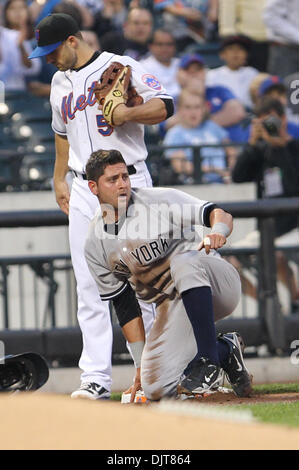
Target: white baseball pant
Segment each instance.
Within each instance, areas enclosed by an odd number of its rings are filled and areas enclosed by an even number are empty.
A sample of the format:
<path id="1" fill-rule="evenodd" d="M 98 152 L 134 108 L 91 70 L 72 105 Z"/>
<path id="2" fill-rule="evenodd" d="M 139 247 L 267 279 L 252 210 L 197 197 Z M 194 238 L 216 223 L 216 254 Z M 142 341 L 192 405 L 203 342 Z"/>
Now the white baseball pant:
<path id="1" fill-rule="evenodd" d="M 90 222 L 99 206 L 98 198 L 92 194 L 86 181 L 80 175 L 73 180 L 70 200 L 69 221 L 69 237 L 71 257 L 77 284 L 78 308 L 78 321 L 82 333 L 83 345 L 79 366 L 82 371 L 81 382 L 95 382 L 110 391 L 111 387 L 111 374 L 112 368 L 111 364 L 112 346 L 112 329 L 108 302 L 103 302 L 100 297 L 98 288 L 88 268 L 84 254 L 84 247 Z M 132 188 L 152 186 L 152 181 L 144 161 L 134 165 L 137 170 L 136 174 L 130 176 Z M 140 302 L 146 334 L 150 331 L 155 315 L 155 311 L 152 305 Z"/>

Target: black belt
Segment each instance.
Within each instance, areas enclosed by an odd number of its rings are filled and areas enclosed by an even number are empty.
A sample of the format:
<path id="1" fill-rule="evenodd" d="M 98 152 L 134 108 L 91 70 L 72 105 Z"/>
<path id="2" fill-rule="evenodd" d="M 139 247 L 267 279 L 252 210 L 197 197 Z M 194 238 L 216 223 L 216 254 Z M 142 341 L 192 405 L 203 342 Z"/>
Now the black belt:
<path id="1" fill-rule="evenodd" d="M 129 176 L 137 173 L 137 171 L 134 165 L 130 165 L 128 166 L 127 167 Z M 87 180 L 87 176 L 86 173 L 79 173 L 73 170 L 71 170 L 74 175 L 74 176 L 78 177 L 82 177 L 84 179 L 82 180 Z"/>
<path id="2" fill-rule="evenodd" d="M 135 167 L 133 166 L 135 165 L 131 165 L 127 166 L 129 176 L 130 175 L 132 175 L 137 173 L 137 171 Z"/>
<path id="3" fill-rule="evenodd" d="M 74 170 L 71 170 L 71 171 L 75 177 L 80 177 L 84 180 L 87 180 L 87 175 L 84 173 L 79 173 Z"/>

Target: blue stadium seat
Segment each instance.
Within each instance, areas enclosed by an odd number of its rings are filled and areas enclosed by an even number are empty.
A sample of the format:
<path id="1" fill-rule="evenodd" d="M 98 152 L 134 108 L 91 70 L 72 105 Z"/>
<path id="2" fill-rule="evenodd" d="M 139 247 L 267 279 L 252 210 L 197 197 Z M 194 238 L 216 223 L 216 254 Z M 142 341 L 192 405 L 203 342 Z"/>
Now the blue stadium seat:
<path id="1" fill-rule="evenodd" d="M 21 187 L 20 182 L 20 169 L 22 162 L 23 157 L 23 153 L 15 149 L 7 148 L 9 149 L 0 149 L 0 191 L 9 191 L 20 190 Z"/>
<path id="2" fill-rule="evenodd" d="M 5 103 L 9 109 L 9 117 L 13 116 L 14 114 L 21 113 L 23 119 L 45 117 L 51 118 L 51 109 L 49 99 L 40 97 L 37 97 L 26 92 L 22 92 L 16 93 L 6 93 L 5 98 Z"/>
<path id="3" fill-rule="evenodd" d="M 51 189 L 51 185 L 54 168 L 55 154 L 45 152 L 40 154 L 34 153 L 25 153 L 20 169 L 20 177 L 22 186 L 27 189 L 32 190 L 45 190 Z"/>
<path id="4" fill-rule="evenodd" d="M 47 118 L 40 118 L 36 120 L 25 120 L 21 119 L 13 122 L 12 127 L 12 133 L 15 140 L 29 142 L 33 145 L 41 142 L 48 143 L 54 142 L 54 135 L 53 131 L 51 127 L 51 120 Z"/>

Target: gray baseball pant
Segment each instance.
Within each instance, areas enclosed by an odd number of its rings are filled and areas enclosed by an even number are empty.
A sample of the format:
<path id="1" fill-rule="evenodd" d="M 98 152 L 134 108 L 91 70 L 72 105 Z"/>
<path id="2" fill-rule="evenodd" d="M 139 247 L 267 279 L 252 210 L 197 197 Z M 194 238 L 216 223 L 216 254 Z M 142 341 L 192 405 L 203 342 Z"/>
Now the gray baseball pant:
<path id="1" fill-rule="evenodd" d="M 184 370 L 197 353 L 197 348 L 192 327 L 186 312 L 180 295 L 176 295 L 174 299 L 166 299 L 156 307 L 156 318 L 144 349 L 142 357 L 141 370 L 141 383 L 146 396 L 152 400 L 157 400 L 164 396 L 170 396 L 176 394 L 176 389 Z M 214 320 L 217 321 L 231 314 L 239 303 L 241 292 L 241 285 L 239 275 L 235 268 L 229 263 L 223 259 L 197 251 L 188 251 L 174 256 L 170 263 L 171 274 L 175 288 L 179 294 L 189 289 L 196 287 L 210 286 L 212 291 L 214 314 Z M 200 304 L 197 312 L 200 316 Z"/>

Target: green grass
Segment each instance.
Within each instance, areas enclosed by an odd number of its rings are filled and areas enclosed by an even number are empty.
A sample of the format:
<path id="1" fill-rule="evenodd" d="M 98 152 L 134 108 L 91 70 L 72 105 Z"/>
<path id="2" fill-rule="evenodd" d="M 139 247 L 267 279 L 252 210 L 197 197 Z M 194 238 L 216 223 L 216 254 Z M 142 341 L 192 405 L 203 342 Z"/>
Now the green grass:
<path id="1" fill-rule="evenodd" d="M 280 384 L 278 383 L 270 384 L 258 385 L 254 386 L 254 392 L 260 394 L 268 394 L 289 393 L 299 393 L 299 382 L 297 383 Z"/>
<path id="2" fill-rule="evenodd" d="M 121 397 L 122 393 L 111 393 L 111 400 L 116 401 L 120 401 L 121 399 Z"/>
<path id="3" fill-rule="evenodd" d="M 283 403 L 259 403 L 250 405 L 241 405 L 233 406 L 234 409 L 241 409 L 239 408 L 250 410 L 252 414 L 258 421 L 268 423 L 285 425 L 295 427 L 299 427 L 299 402 L 287 402 Z"/>
<path id="4" fill-rule="evenodd" d="M 295 402 L 291 402 L 261 403 L 245 404 L 233 406 L 233 408 L 239 409 L 241 408 L 251 410 L 252 414 L 258 421 L 268 423 L 285 425 L 295 427 L 299 427 L 299 401 Z M 273 383 L 275 384 L 254 385 L 254 392 L 261 395 L 289 393 L 299 393 L 299 383 L 291 383 L 285 384 Z"/>
<path id="5" fill-rule="evenodd" d="M 258 403 L 248 404 L 230 405 L 229 408 L 240 409 L 246 409 L 250 410 L 255 418 L 260 422 L 284 425 L 295 427 L 299 427 L 299 401 L 295 402 L 273 403 Z M 254 393 L 264 395 L 270 394 L 291 393 L 299 393 L 299 383 L 293 383 L 283 384 L 276 383 L 272 384 L 258 385 L 254 386 Z M 121 393 L 113 393 L 111 399 L 115 401 L 120 401 L 121 397 Z"/>

